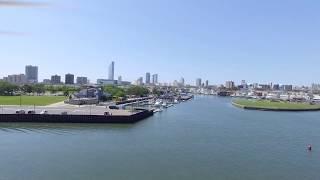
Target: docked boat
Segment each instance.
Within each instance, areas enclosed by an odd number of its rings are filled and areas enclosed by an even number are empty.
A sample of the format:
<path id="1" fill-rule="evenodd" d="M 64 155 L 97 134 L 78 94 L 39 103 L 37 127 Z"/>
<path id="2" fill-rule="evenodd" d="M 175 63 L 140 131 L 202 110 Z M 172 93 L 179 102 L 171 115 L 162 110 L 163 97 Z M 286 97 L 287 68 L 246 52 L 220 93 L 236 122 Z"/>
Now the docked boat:
<path id="1" fill-rule="evenodd" d="M 163 105 L 162 100 L 156 100 L 155 104 L 154 102 L 154 107 L 161 107 Z"/>
<path id="2" fill-rule="evenodd" d="M 165 102 L 163 102 L 162 105 L 164 108 L 168 108 L 168 104 Z"/>
<path id="3" fill-rule="evenodd" d="M 156 108 L 153 112 L 155 113 L 160 112 L 164 111 L 163 110 L 159 108 L 157 110 Z"/>

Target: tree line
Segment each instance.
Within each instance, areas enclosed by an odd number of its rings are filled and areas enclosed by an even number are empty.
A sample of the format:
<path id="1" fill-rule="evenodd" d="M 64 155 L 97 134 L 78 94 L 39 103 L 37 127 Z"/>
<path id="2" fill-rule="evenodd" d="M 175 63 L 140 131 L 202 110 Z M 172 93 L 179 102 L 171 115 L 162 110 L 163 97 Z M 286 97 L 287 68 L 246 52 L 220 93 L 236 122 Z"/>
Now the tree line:
<path id="1" fill-rule="evenodd" d="M 0 95 L 3 96 L 13 96 L 22 94 L 37 95 L 41 95 L 45 93 L 45 92 L 49 92 L 52 94 L 54 94 L 58 92 L 62 92 L 64 94 L 62 95 L 68 96 L 73 93 L 80 90 L 80 89 L 75 87 L 61 86 L 56 86 L 40 84 L 32 84 L 18 85 L 12 84 L 8 82 L 2 81 L 0 81 Z"/>
<path id="2" fill-rule="evenodd" d="M 131 86 L 127 88 L 120 87 L 112 85 L 108 85 L 103 87 L 104 92 L 110 94 L 114 99 L 118 99 L 120 98 L 124 99 L 128 96 L 143 97 L 148 96 L 150 93 L 149 89 L 144 87 L 138 86 Z"/>

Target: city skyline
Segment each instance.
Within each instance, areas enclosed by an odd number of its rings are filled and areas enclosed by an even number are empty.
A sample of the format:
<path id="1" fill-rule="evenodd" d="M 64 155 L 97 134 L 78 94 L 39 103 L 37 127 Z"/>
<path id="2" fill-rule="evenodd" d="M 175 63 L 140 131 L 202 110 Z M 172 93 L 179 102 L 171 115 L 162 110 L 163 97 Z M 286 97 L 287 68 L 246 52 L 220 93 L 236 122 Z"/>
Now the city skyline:
<path id="1" fill-rule="evenodd" d="M 318 11 L 320 4 L 314 1 L 308 1 L 304 3 L 292 2 L 280 2 L 273 0 L 267 2 L 253 3 L 249 0 L 223 2 L 203 0 L 202 3 L 178 1 L 170 2 L 170 7 L 165 0 L 152 3 L 145 0 L 140 0 L 134 3 L 128 0 L 120 1 L 97 1 L 93 3 L 89 3 L 83 0 L 79 0 L 71 13 L 66 9 L 55 8 L 54 5 L 65 2 L 57 0 L 47 7 L 4 7 L 0 13 L 1 31 L 12 31 L 17 33 L 1 33 L 0 56 L 2 62 L 1 67 L 0 77 L 24 72 L 24 64 L 33 64 L 40 67 L 39 80 L 47 79 L 54 74 L 62 75 L 69 72 L 76 75 L 86 76 L 92 81 L 106 76 L 107 62 L 115 59 L 117 66 L 115 77 L 121 75 L 125 80 L 133 81 L 149 72 L 155 72 L 161 75 L 161 82 L 171 82 L 184 76 L 187 84 L 194 84 L 194 79 L 200 77 L 204 80 L 209 80 L 210 84 L 224 84 L 224 80 L 232 80 L 239 83 L 244 78 L 249 82 L 259 82 L 263 83 L 276 82 L 287 84 L 307 85 L 320 82 L 317 78 L 320 54 L 318 50 L 320 23 L 316 21 L 320 16 Z M 167 13 L 163 15 L 165 9 Z"/>
<path id="2" fill-rule="evenodd" d="M 319 85 L 320 83 L 314 82 L 308 85 L 304 84 L 300 85 L 289 83 L 270 82 L 266 83 L 261 82 L 248 82 L 242 79 L 239 83 L 232 80 L 227 80 L 222 83 L 218 84 L 209 84 L 209 80 L 202 81 L 202 78 L 196 78 L 194 83 L 186 84 L 184 77 L 181 77 L 179 81 L 176 79 L 171 82 L 159 82 L 158 77 L 160 76 L 157 74 L 152 74 L 152 80 L 151 77 L 151 73 L 146 71 L 145 82 L 142 76 L 133 81 L 126 81 L 125 84 L 129 82 L 135 85 L 156 85 L 185 86 L 185 85 L 199 87 L 220 86 L 224 86 L 230 89 L 238 85 L 242 86 L 246 86 L 250 85 L 255 86 L 270 86 L 272 89 L 274 85 L 279 86 L 281 85 L 284 86 L 301 86 L 311 87 L 315 85 Z M 35 65 L 25 65 L 25 74 L 21 73 L 13 74 L 9 74 L 0 79 L 16 84 L 22 84 L 29 83 L 34 84 L 34 83 L 57 84 L 63 84 L 71 85 L 75 84 L 81 85 L 89 83 L 90 79 L 88 77 L 80 76 L 76 76 L 70 73 L 65 73 L 64 76 L 57 74 L 51 75 L 51 77 L 45 78 L 41 81 L 38 81 L 38 71 L 39 67 Z M 115 63 L 116 62 L 112 61 L 109 66 L 108 71 L 108 79 L 98 79 L 90 84 L 100 84 L 103 82 L 109 84 L 116 84 L 120 85 L 123 83 L 121 74 L 116 81 L 114 78 L 115 70 Z"/>

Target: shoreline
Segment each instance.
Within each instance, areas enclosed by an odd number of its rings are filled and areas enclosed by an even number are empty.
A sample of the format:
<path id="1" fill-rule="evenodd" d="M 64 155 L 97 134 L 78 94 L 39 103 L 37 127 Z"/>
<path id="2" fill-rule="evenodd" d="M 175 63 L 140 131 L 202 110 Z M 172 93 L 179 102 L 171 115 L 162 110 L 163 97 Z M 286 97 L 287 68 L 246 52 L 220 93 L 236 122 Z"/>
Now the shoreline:
<path id="1" fill-rule="evenodd" d="M 287 112 L 307 112 L 316 111 L 320 111 L 320 107 L 318 108 L 308 108 L 302 109 L 286 108 L 278 108 L 274 107 L 276 108 L 268 107 L 255 107 L 243 105 L 237 103 L 233 101 L 232 100 L 232 105 L 239 108 L 247 110 L 251 110 L 266 111 L 270 111 Z"/>

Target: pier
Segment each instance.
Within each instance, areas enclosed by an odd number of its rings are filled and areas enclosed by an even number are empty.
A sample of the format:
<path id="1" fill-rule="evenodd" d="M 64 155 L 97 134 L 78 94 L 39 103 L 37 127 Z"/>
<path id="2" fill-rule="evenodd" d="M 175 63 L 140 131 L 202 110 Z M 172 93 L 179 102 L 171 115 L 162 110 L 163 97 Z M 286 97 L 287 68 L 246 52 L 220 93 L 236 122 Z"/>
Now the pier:
<path id="1" fill-rule="evenodd" d="M 145 110 L 136 110 L 132 111 L 128 110 L 117 110 L 107 109 L 106 107 L 92 106 L 75 107 L 71 106 L 59 107 L 26 107 L 13 106 L 9 107 L 1 107 L 0 112 L 0 122 L 12 122 L 17 123 L 21 122 L 40 123 L 113 123 L 120 124 L 135 123 L 147 118 L 153 115 L 153 111 Z M 26 113 L 17 113 L 17 111 L 21 111 L 22 110 Z M 42 114 L 45 110 L 46 114 Z"/>

